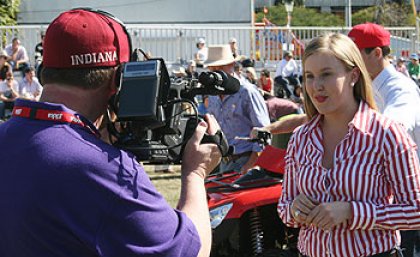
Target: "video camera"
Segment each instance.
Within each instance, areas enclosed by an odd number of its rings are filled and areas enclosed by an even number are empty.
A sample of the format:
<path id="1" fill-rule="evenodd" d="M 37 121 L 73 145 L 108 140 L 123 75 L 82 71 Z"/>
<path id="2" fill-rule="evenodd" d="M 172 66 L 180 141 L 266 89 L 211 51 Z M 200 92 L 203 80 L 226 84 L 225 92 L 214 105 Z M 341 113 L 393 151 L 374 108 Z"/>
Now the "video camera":
<path id="1" fill-rule="evenodd" d="M 121 71 L 119 91 L 110 102 L 110 110 L 116 115 L 116 119 L 112 119 L 109 113 L 108 129 L 111 141 L 115 146 L 131 152 L 136 155 L 137 159 L 142 162 L 158 164 L 176 164 L 181 162 L 183 149 L 187 141 L 193 134 L 201 118 L 198 114 L 195 98 L 196 95 L 216 95 L 235 94 L 239 89 L 240 85 L 237 79 L 221 71 L 209 72 L 202 72 L 197 79 L 185 79 L 171 80 L 168 73 L 164 60 L 159 58 L 142 61 L 130 62 L 123 64 Z M 216 143 L 224 155 L 228 154 L 228 143 L 221 132 L 218 137 L 205 136 L 201 143 Z M 188 114 L 185 105 L 192 110 L 192 114 Z"/>

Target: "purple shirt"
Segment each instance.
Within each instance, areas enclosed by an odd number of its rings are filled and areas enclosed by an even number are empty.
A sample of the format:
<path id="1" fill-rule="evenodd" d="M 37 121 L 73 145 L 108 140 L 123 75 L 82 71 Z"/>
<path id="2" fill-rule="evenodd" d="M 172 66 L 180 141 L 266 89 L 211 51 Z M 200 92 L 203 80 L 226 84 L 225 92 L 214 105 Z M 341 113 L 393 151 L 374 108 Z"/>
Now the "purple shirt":
<path id="1" fill-rule="evenodd" d="M 92 133 L 93 125 L 81 116 L 80 119 L 89 125 L 90 129 L 79 125 L 19 117 L 14 117 L 0 125 L 0 159 L 1 167 L 0 190 L 0 235 L 0 256 L 16 257 L 21 256 L 38 256 L 42 257 L 63 256 L 183 256 L 196 256 L 200 247 L 200 239 L 192 222 L 185 214 L 171 208 L 153 186 L 144 170 L 131 155 L 103 142 Z M 76 113 L 62 105 L 28 101 L 18 99 L 15 106 L 64 111 L 72 114 Z"/>

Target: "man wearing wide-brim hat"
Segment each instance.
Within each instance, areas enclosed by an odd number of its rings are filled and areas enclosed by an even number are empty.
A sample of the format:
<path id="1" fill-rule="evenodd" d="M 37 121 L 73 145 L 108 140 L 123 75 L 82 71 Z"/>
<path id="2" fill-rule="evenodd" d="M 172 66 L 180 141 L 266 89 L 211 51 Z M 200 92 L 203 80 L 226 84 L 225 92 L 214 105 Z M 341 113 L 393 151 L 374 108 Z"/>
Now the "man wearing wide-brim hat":
<path id="1" fill-rule="evenodd" d="M 220 171 L 226 171 L 233 170 L 244 173 L 254 166 L 258 153 L 263 150 L 257 143 L 253 143 L 243 140 L 234 139 L 237 137 L 248 137 L 253 127 L 261 127 L 270 124 L 266 105 L 262 96 L 258 91 L 256 86 L 246 81 L 240 80 L 241 84 L 239 91 L 232 95 L 210 96 L 209 101 L 208 112 L 214 115 L 219 123 L 223 132 L 224 132 L 230 146 L 234 146 L 234 153 L 230 156 L 222 161 L 220 167 Z M 219 45 L 209 46 L 208 58 L 205 64 L 210 71 L 222 71 L 237 78 L 234 72 L 234 63 L 236 60 L 233 56 L 229 45 Z"/>

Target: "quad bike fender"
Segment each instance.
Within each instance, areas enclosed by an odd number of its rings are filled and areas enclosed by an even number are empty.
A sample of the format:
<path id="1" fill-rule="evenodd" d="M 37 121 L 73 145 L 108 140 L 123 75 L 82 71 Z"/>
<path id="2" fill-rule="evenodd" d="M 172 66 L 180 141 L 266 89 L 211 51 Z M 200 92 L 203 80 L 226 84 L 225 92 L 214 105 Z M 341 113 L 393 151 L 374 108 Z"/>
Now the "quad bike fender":
<path id="1" fill-rule="evenodd" d="M 250 190 L 239 191 L 227 193 L 215 193 L 209 194 L 209 199 L 208 204 L 210 209 L 229 203 L 233 203 L 232 208 L 226 216 L 225 219 L 237 219 L 241 217 L 245 212 L 249 210 L 257 207 L 262 206 L 273 204 L 277 204 L 281 194 L 282 188 L 282 184 L 280 183 L 275 185 L 268 187 L 255 188 Z"/>

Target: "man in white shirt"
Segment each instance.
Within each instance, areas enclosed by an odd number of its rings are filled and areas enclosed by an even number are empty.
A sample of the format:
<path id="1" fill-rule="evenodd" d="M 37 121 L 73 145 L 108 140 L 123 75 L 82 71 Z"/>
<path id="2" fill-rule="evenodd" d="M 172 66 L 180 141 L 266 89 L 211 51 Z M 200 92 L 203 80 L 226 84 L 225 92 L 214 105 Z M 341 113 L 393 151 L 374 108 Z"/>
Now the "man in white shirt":
<path id="1" fill-rule="evenodd" d="M 417 86 L 412 80 L 396 70 L 394 66 L 387 60 L 390 53 L 390 33 L 381 26 L 371 23 L 355 25 L 348 35 L 356 44 L 360 50 L 362 56 L 368 71 L 373 81 L 373 86 L 375 94 L 375 100 L 381 113 L 403 124 L 416 144 L 420 147 L 420 109 L 418 108 L 420 101 L 420 92 Z M 412 256 L 420 257 L 419 250 L 416 255 L 414 247 L 420 248 L 420 231 L 401 231 L 401 247 L 406 249 L 403 256 L 414 257 Z M 417 148 L 417 153 L 420 159 L 420 148 Z"/>
<path id="2" fill-rule="evenodd" d="M 293 58 L 293 56 L 291 52 L 285 51 L 283 57 L 283 58 L 278 65 L 276 71 L 274 81 L 279 85 L 282 87 L 286 94 L 287 98 L 291 98 L 290 97 L 292 93 L 290 89 L 288 87 L 289 84 L 295 86 L 299 85 L 300 83 L 298 79 L 297 80 L 297 75 L 299 71 L 298 66 L 296 62 Z M 277 88 L 275 91 L 277 92 Z"/>
<path id="3" fill-rule="evenodd" d="M 15 70 L 19 70 L 23 71 L 25 68 L 29 66 L 29 58 L 26 50 L 21 44 L 19 39 L 17 38 L 13 38 L 12 43 L 6 46 L 5 49 L 9 57 L 8 61 L 11 65 L 14 71 Z"/>
<path id="4" fill-rule="evenodd" d="M 35 72 L 33 67 L 29 67 L 24 70 L 24 78 L 20 81 L 19 86 L 19 93 L 22 98 L 24 98 L 35 101 L 38 101 L 41 95 L 43 89 L 37 78 L 35 76 Z"/>

